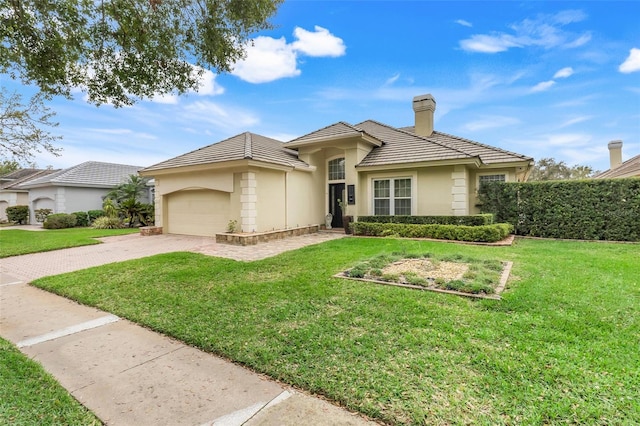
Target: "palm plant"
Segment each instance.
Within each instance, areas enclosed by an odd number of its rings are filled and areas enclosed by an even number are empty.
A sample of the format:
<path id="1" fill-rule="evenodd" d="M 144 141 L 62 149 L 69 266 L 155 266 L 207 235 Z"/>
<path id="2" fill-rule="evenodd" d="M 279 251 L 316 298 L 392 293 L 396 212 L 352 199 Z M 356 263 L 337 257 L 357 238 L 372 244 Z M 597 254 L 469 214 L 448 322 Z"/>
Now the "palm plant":
<path id="1" fill-rule="evenodd" d="M 147 189 L 148 178 L 144 178 L 137 175 L 129 175 L 128 180 L 117 186 L 107 194 L 107 198 L 114 200 L 118 206 L 118 210 L 124 217 L 128 219 L 129 227 L 132 227 L 141 216 L 143 216 L 146 210 L 145 204 L 141 203 L 140 199 Z"/>

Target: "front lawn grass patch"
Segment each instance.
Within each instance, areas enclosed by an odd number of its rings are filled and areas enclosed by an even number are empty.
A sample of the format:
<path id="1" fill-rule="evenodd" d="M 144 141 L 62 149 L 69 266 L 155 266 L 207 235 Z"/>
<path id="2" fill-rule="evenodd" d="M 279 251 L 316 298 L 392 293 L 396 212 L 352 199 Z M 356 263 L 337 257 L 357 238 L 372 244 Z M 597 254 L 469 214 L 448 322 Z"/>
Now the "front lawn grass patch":
<path id="1" fill-rule="evenodd" d="M 35 285 L 100 308 L 229 359 L 284 382 L 336 401 L 344 406 L 389 423 L 398 425 L 449 424 L 511 425 L 518 424 L 594 424 L 623 425 L 640 423 L 638 343 L 640 326 L 640 276 L 638 264 L 639 245 L 532 240 L 519 240 L 511 247 L 483 247 L 434 242 L 354 237 L 315 245 L 256 262 L 238 262 L 191 253 L 164 254 L 37 280 Z M 437 257 L 466 256 L 480 260 L 513 261 L 512 276 L 519 281 L 503 293 L 501 301 L 463 298 L 434 292 L 415 293 L 398 287 L 370 285 L 331 277 L 337 273 L 375 256 L 397 252 L 412 254 L 430 253 Z"/>
<path id="2" fill-rule="evenodd" d="M 0 338 L 0 424 L 9 425 L 102 425 L 101 421 L 77 401 L 48 374 L 41 366 L 24 355 L 12 344 Z"/>
<path id="3" fill-rule="evenodd" d="M 25 254 L 48 251 L 60 249 L 101 243 L 96 238 L 126 234 L 139 232 L 138 229 L 121 229 L 113 230 L 107 229 L 74 228 L 70 229 L 63 229 L 39 231 L 33 231 L 5 229 L 0 231 L 0 258 Z"/>
<path id="4" fill-rule="evenodd" d="M 429 253 L 417 254 L 405 254 L 397 253 L 379 255 L 358 264 L 352 268 L 336 275 L 338 277 L 357 279 L 377 283 L 389 283 L 409 287 L 433 290 L 448 290 L 471 295 L 493 295 L 500 283 L 501 273 L 505 265 L 500 261 L 488 259 L 480 260 L 458 255 L 448 255 L 440 258 Z"/>

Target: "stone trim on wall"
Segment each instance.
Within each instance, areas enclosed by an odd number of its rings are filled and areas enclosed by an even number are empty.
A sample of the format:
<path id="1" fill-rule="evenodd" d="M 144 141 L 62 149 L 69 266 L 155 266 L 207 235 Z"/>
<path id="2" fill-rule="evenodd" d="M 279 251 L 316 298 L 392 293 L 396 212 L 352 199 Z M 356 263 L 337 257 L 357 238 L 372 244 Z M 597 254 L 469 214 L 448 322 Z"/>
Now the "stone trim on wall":
<path id="1" fill-rule="evenodd" d="M 319 225 L 310 225 L 308 226 L 300 227 L 283 230 L 278 230 L 266 232 L 245 234 L 246 233 L 224 233 L 216 234 L 216 243 L 220 243 L 245 246 L 281 239 L 315 233 L 319 231 Z"/>

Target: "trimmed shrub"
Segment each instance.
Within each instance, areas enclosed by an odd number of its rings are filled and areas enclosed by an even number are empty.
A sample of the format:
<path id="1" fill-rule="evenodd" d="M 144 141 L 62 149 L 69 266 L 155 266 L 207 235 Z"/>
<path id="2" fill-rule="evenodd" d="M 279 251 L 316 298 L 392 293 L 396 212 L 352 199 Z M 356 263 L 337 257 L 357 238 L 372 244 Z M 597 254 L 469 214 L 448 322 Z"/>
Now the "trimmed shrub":
<path id="1" fill-rule="evenodd" d="M 494 223 L 494 219 L 493 214 L 478 214 L 480 215 L 460 216 L 417 216 L 399 215 L 395 216 L 389 215 L 363 216 L 358 216 L 358 222 L 377 223 L 390 223 L 413 224 L 437 224 L 460 225 L 475 226 L 488 225 Z"/>
<path id="2" fill-rule="evenodd" d="M 26 224 L 29 218 L 29 207 L 24 205 L 19 205 L 6 208 L 6 213 L 8 221 L 13 222 L 19 224 Z"/>
<path id="3" fill-rule="evenodd" d="M 78 212 L 71 213 L 76 216 L 76 226 L 81 227 L 85 227 L 89 226 L 89 216 L 87 212 L 80 211 Z"/>
<path id="4" fill-rule="evenodd" d="M 479 192 L 483 212 L 495 213 L 497 220 L 512 223 L 517 235 L 551 238 L 597 240 L 632 241 L 640 241 L 640 179 L 634 178 L 624 179 L 602 179 L 575 181 L 547 181 L 524 183 L 510 183 L 494 182 L 482 185 Z"/>
<path id="5" fill-rule="evenodd" d="M 46 229 L 60 229 L 71 228 L 76 225 L 76 216 L 72 214 L 60 213 L 49 215 L 43 223 L 43 227 Z"/>
<path id="6" fill-rule="evenodd" d="M 407 238 L 427 238 L 475 242 L 496 242 L 505 238 L 513 231 L 513 227 L 507 223 L 477 226 L 428 224 L 424 225 L 387 223 L 377 223 L 357 222 L 353 224 L 354 235 L 371 236 L 395 236 Z"/>
<path id="7" fill-rule="evenodd" d="M 99 229 L 120 229 L 126 227 L 121 219 L 116 217 L 103 216 L 96 219 L 91 226 L 92 228 Z"/>
<path id="8" fill-rule="evenodd" d="M 37 222 L 42 223 L 46 220 L 47 217 L 53 213 L 52 209 L 45 208 L 43 209 L 38 209 L 34 210 L 34 212 L 35 218 Z"/>
<path id="9" fill-rule="evenodd" d="M 104 211 L 102 210 L 90 210 L 86 213 L 88 214 L 88 218 L 89 224 L 93 223 L 97 218 L 102 217 L 106 215 Z"/>

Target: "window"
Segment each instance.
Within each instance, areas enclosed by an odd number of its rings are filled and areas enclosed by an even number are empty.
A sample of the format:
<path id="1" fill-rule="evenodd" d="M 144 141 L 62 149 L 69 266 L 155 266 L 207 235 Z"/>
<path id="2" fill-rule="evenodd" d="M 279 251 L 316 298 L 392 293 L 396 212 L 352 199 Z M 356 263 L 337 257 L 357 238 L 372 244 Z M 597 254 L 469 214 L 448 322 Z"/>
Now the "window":
<path id="1" fill-rule="evenodd" d="M 480 187 L 483 183 L 494 182 L 505 182 L 506 178 L 505 174 L 497 174 L 493 175 L 480 175 L 479 178 L 479 185 Z"/>
<path id="2" fill-rule="evenodd" d="M 345 158 L 337 158 L 328 162 L 328 180 L 345 180 Z"/>
<path id="3" fill-rule="evenodd" d="M 411 197 L 412 193 L 412 182 L 411 178 L 399 178 L 395 179 L 382 179 L 373 181 L 373 205 L 374 215 L 411 215 L 412 209 L 412 201 Z"/>

